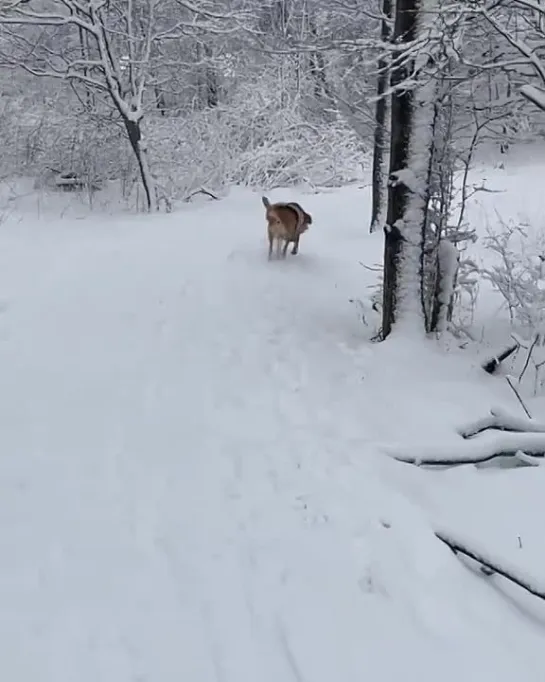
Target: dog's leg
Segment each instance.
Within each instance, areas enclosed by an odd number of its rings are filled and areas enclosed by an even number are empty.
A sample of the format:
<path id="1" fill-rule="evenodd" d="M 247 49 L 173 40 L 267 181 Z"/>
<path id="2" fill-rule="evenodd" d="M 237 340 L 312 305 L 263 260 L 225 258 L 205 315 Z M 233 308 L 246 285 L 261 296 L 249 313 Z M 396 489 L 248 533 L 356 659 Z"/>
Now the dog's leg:
<path id="1" fill-rule="evenodd" d="M 276 255 L 277 259 L 280 259 L 281 257 L 282 247 L 282 243 L 281 239 L 277 237 L 276 242 Z"/>
<path id="2" fill-rule="evenodd" d="M 292 255 L 297 255 L 298 251 L 299 241 L 299 234 L 295 239 L 293 248 L 291 252 Z"/>
<path id="3" fill-rule="evenodd" d="M 288 247 L 289 243 L 286 239 L 282 250 L 282 258 L 285 259 L 286 257 Z"/>
<path id="4" fill-rule="evenodd" d="M 268 236 L 269 246 L 268 255 L 268 259 L 271 260 L 272 259 L 273 245 L 274 241 L 274 237 L 270 230 L 269 229 Z"/>

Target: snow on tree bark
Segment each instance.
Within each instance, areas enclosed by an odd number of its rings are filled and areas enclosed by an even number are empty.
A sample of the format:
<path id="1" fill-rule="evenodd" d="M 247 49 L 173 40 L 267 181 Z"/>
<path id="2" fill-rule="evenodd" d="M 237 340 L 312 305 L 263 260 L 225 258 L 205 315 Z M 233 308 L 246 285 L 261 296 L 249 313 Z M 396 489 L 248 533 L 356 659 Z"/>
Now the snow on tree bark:
<path id="1" fill-rule="evenodd" d="M 372 176 L 372 210 L 370 232 L 373 232 L 383 225 L 386 189 L 385 183 L 387 160 L 386 148 L 387 130 L 388 104 L 386 94 L 390 74 L 389 63 L 389 58 L 383 54 L 378 60 L 377 91 L 377 101 L 375 107 L 375 121 Z M 392 0 L 383 0 L 382 7 L 381 34 L 381 41 L 386 44 L 390 39 L 390 25 L 392 14 Z"/>
<path id="2" fill-rule="evenodd" d="M 439 275 L 439 283 L 437 295 L 434 307 L 431 329 L 437 332 L 441 333 L 445 331 L 447 327 L 450 306 L 454 292 L 457 272 L 459 265 L 459 253 L 455 246 L 447 238 L 443 237 L 440 241 L 438 247 Z"/>
<path id="3" fill-rule="evenodd" d="M 392 75 L 392 134 L 387 225 L 385 231 L 384 286 L 383 315 L 383 338 L 387 337 L 395 326 L 396 332 L 421 336 L 425 333 L 425 322 L 422 304 L 422 276 L 423 242 L 428 201 L 428 178 L 433 139 L 433 106 L 437 83 L 425 70 L 430 56 L 427 47 L 431 41 L 434 22 L 437 12 L 436 0 L 399 0 L 397 4 L 394 39 L 408 46 L 396 56 L 397 64 Z"/>

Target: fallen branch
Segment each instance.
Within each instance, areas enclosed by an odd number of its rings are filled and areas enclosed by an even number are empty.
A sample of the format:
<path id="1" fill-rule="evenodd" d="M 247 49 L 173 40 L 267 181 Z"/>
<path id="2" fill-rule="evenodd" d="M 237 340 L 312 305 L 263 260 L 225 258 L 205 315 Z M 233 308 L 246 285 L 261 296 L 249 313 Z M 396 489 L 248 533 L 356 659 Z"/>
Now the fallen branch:
<path id="1" fill-rule="evenodd" d="M 482 367 L 485 372 L 492 374 L 496 371 L 502 362 L 509 357 L 519 348 L 519 344 L 517 343 L 506 349 L 501 353 L 497 356 L 486 361 L 482 365 Z"/>
<path id="2" fill-rule="evenodd" d="M 453 466 L 473 464 L 481 464 L 494 459 L 512 457 L 520 460 L 519 453 L 524 453 L 525 457 L 545 458 L 545 433 L 484 432 L 478 439 L 464 439 L 460 443 L 431 445 L 395 446 L 390 445 L 380 446 L 383 452 L 398 461 L 419 466 Z"/>
<path id="3" fill-rule="evenodd" d="M 520 88 L 520 94 L 537 107 L 543 111 L 545 111 L 545 91 L 542 89 L 532 85 L 525 85 Z"/>
<path id="4" fill-rule="evenodd" d="M 514 416 L 498 408 L 493 408 L 488 417 L 478 420 L 459 430 L 459 434 L 465 439 L 471 438 L 487 430 L 493 429 L 493 430 L 525 433 L 545 433 L 545 423 L 540 423 L 532 419 Z"/>
<path id="5" fill-rule="evenodd" d="M 486 569 L 488 575 L 497 574 L 501 576 L 535 596 L 545 601 L 545 584 L 540 585 L 540 579 L 534 576 L 522 575 L 521 570 L 512 565 L 505 567 L 505 561 L 500 561 L 485 555 L 485 553 L 469 546 L 465 539 L 462 541 L 443 531 L 435 531 L 436 537 L 445 544 L 456 554 L 460 553 L 468 557 L 477 562 Z"/>
<path id="6" fill-rule="evenodd" d="M 219 200 L 219 197 L 215 195 L 211 192 L 203 188 L 201 188 L 193 192 L 186 197 L 185 197 L 183 201 L 185 202 L 189 202 L 192 198 L 198 194 L 203 194 L 209 197 L 214 200 Z"/>

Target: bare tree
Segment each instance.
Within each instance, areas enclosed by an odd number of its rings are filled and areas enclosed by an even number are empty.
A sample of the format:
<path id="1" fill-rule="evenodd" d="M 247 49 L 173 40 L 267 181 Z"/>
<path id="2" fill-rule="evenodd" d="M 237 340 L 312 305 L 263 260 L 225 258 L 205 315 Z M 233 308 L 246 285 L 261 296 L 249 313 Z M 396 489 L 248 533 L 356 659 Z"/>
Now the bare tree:
<path id="1" fill-rule="evenodd" d="M 18 0 L 0 9 L 0 23 L 5 31 L 1 57 L 4 64 L 19 67 L 34 75 L 68 80 L 104 96 L 103 101 L 114 109 L 125 130 L 129 143 L 137 161 L 148 210 L 157 209 L 158 200 L 142 125 L 148 104 L 154 104 L 160 51 L 155 49 L 158 43 L 181 40 L 195 34 L 202 35 L 209 31 L 229 30 L 229 22 L 233 22 L 233 13 L 215 12 L 211 1 L 200 2 L 198 6 L 189 2 L 175 3 L 168 0 L 52 0 L 35 10 L 27 0 Z M 210 75 L 207 88 L 217 91 Z"/>

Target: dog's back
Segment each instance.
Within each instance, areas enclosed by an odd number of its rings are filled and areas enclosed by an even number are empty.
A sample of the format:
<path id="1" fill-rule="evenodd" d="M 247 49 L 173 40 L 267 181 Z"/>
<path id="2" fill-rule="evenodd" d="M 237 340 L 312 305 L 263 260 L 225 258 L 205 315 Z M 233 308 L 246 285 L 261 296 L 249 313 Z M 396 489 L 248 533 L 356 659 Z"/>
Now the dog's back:
<path id="1" fill-rule="evenodd" d="M 297 202 L 279 203 L 271 204 L 267 197 L 261 197 L 266 210 L 266 216 L 268 228 L 269 246 L 269 258 L 271 258 L 273 247 L 273 243 L 276 239 L 277 245 L 277 254 L 285 258 L 287 247 L 290 242 L 294 244 L 293 248 L 291 252 L 294 255 L 298 253 L 299 241 L 300 236 L 307 230 L 312 221 L 312 217 L 302 209 L 302 208 Z M 282 241 L 285 244 L 280 251 Z"/>
<path id="2" fill-rule="evenodd" d="M 269 227 L 278 237 L 290 241 L 294 241 L 296 237 L 306 231 L 312 223 L 312 218 L 310 214 L 306 213 L 298 203 L 294 202 L 290 202 L 284 203 L 280 202 L 271 204 L 267 197 L 262 197 L 262 201 L 266 209 L 266 216 Z"/>

